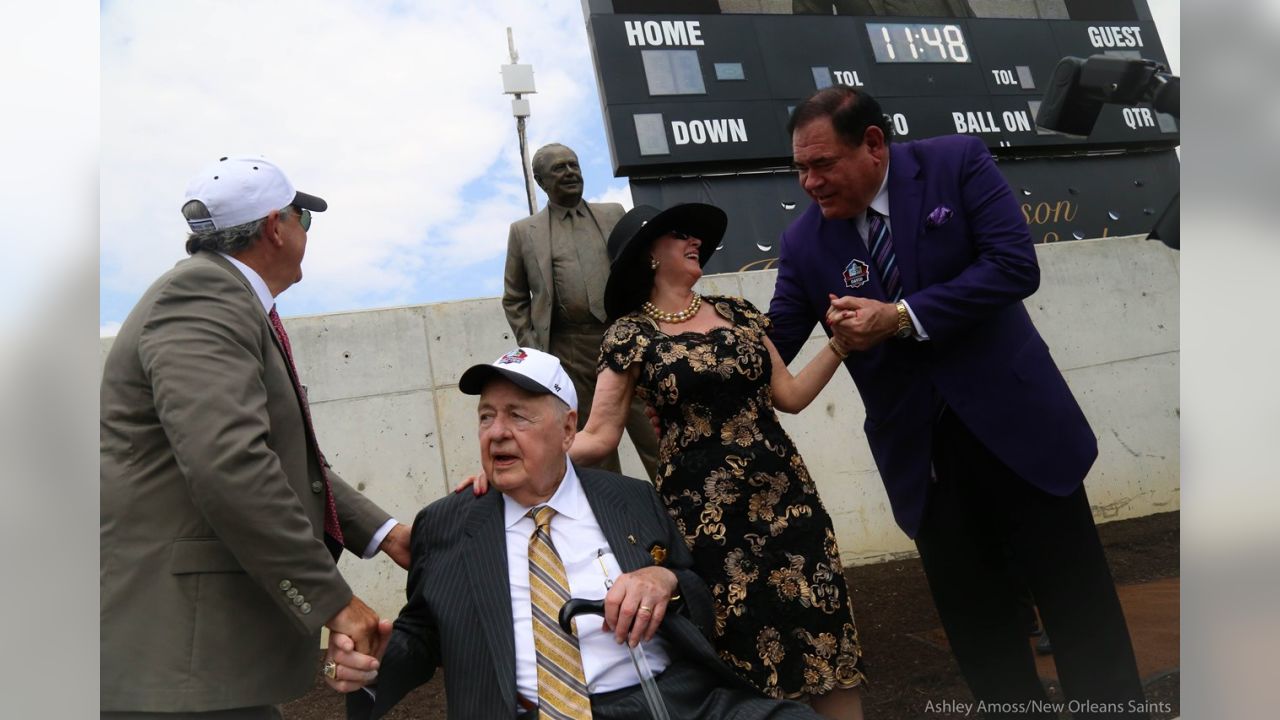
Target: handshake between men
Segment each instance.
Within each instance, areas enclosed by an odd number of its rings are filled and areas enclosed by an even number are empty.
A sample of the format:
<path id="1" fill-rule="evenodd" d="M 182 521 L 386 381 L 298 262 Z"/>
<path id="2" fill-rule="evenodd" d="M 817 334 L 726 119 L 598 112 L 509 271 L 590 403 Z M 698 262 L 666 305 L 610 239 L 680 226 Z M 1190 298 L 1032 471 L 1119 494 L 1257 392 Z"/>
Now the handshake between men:
<path id="1" fill-rule="evenodd" d="M 611 634 L 616 643 L 636 647 L 642 642 L 651 641 L 666 615 L 671 598 L 676 594 L 678 582 L 674 573 L 663 567 L 651 566 L 620 575 L 605 595 L 603 619 L 599 632 Z M 331 627 L 323 674 L 328 685 L 339 692 L 348 693 L 373 684 L 394 625 L 389 619 L 376 619 L 372 629 L 376 643 L 370 651 L 350 636 Z"/>
<path id="2" fill-rule="evenodd" d="M 385 643 L 390 631 L 390 620 L 383 619 L 358 597 L 353 596 L 348 604 L 325 623 L 331 634 L 331 645 L 333 637 L 342 637 L 353 651 L 368 654 L 376 653 Z M 379 548 L 399 566 L 407 570 L 410 562 L 409 529 L 402 523 L 397 523 L 388 533 Z"/>

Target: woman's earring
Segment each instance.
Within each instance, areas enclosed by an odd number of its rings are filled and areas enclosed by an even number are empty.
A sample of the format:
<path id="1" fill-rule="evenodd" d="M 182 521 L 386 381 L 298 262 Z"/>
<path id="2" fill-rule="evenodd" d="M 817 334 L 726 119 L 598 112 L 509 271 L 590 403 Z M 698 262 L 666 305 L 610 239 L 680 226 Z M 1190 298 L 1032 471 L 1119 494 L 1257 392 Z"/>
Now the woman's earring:
<path id="1" fill-rule="evenodd" d="M 651 270 L 655 270 L 659 267 L 660 261 L 655 258 L 651 257 L 650 266 Z"/>

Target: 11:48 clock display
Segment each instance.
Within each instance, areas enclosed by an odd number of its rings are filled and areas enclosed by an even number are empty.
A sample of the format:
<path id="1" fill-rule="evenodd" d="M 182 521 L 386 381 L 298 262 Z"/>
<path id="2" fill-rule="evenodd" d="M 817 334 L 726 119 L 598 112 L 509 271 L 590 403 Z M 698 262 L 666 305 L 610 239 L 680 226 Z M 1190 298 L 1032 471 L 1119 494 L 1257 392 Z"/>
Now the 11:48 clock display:
<path id="1" fill-rule="evenodd" d="M 876 60 L 881 63 L 970 63 L 971 57 L 960 25 L 950 24 L 898 23 L 868 23 L 866 27 Z"/>

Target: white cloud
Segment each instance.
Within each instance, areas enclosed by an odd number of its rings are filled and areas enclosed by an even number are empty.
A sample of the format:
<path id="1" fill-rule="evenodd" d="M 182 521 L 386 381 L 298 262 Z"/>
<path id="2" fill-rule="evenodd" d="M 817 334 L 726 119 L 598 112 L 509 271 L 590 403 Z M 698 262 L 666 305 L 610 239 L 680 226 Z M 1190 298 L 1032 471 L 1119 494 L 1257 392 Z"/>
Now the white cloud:
<path id="1" fill-rule="evenodd" d="M 121 322 L 113 321 L 109 322 L 103 323 L 100 326 L 100 338 L 113 337 L 118 334 L 122 324 Z"/>
<path id="2" fill-rule="evenodd" d="M 634 207 L 629 184 L 624 177 L 607 187 L 600 195 L 588 198 L 588 201 L 594 203 L 605 203 L 609 202 L 618 203 L 628 210 Z"/>

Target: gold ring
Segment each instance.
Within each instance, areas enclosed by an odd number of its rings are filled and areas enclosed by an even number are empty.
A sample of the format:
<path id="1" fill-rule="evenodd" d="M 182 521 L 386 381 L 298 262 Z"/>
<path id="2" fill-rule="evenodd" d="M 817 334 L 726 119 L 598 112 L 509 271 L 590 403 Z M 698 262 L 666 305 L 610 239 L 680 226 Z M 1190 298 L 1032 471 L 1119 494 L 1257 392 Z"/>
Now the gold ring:
<path id="1" fill-rule="evenodd" d="M 323 668 L 323 673 L 325 677 L 332 680 L 336 680 L 337 668 L 337 663 L 331 659 L 325 662 Z"/>
<path id="2" fill-rule="evenodd" d="M 653 613 L 653 608 L 649 606 L 641 605 L 639 608 L 639 612 L 646 613 Z"/>

